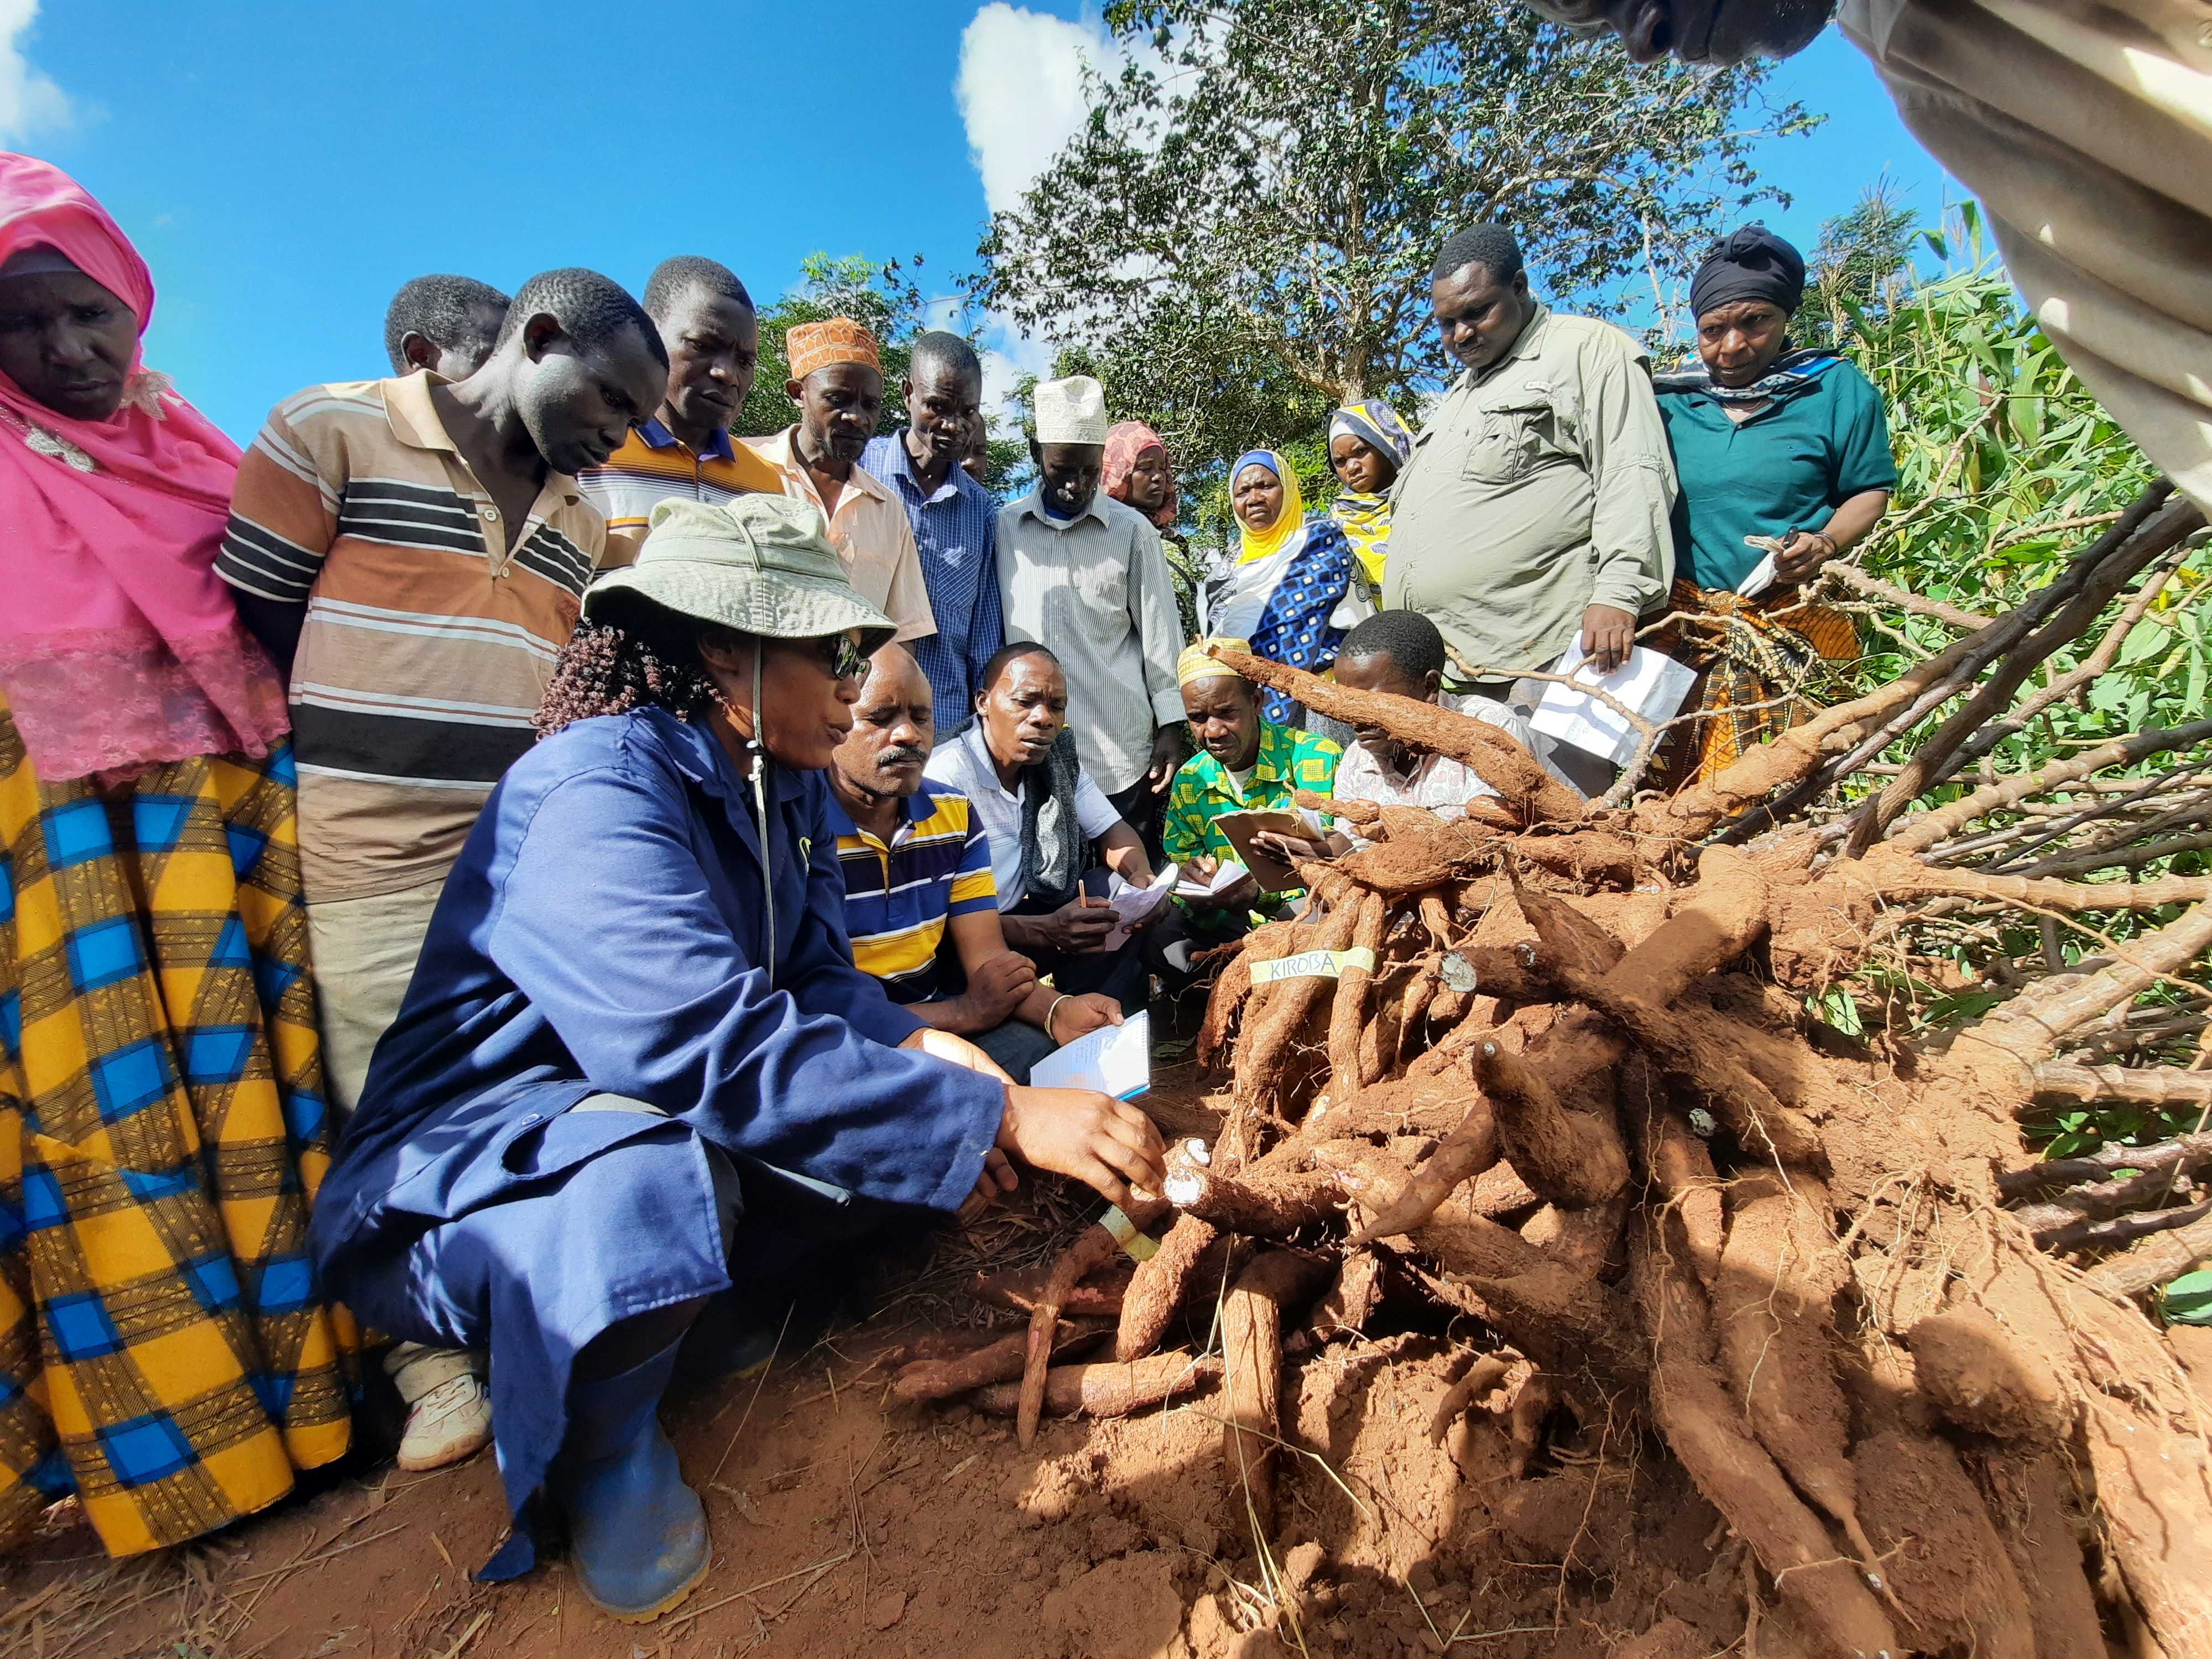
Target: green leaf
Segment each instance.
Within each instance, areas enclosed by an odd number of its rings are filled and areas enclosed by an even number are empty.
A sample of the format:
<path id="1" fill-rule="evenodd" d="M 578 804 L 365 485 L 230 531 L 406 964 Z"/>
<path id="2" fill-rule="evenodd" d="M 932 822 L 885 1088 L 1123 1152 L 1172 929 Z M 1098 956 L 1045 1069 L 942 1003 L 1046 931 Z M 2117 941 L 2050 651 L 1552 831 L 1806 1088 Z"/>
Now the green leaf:
<path id="1" fill-rule="evenodd" d="M 2116 666 L 2125 667 L 2144 660 L 2163 649 L 2173 639 L 2172 630 L 2159 620 L 2146 617 L 2129 630 L 2116 659 Z"/>
<path id="2" fill-rule="evenodd" d="M 1844 985 L 1832 985 L 1820 995 L 1806 997 L 1803 1006 L 1808 1012 L 1835 1030 L 1847 1036 L 1856 1036 L 1863 1035 L 1863 1026 L 1857 1004 Z"/>
<path id="3" fill-rule="evenodd" d="M 2212 1271 L 2200 1270 L 2182 1275 L 2160 1289 L 2155 1295 L 2160 1312 L 2166 1322 L 2212 1326 Z"/>

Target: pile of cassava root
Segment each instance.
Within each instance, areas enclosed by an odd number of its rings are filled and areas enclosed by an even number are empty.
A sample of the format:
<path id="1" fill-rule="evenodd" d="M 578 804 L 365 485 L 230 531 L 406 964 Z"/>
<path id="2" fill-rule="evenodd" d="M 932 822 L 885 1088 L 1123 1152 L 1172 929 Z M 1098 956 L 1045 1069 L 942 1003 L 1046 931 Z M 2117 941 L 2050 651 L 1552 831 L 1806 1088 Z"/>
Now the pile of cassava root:
<path id="1" fill-rule="evenodd" d="M 1231 1079 L 1219 1135 L 1177 1142 L 1158 1202 L 1090 1229 L 1044 1277 L 996 1293 L 1031 1314 L 1027 1332 L 901 1372 L 894 1392 L 1016 1414 L 1025 1445 L 1042 1412 L 1110 1417 L 1203 1392 L 1223 1424 L 1223 1467 L 1261 1555 L 1286 1541 L 1277 1501 L 1285 1355 L 1362 1334 L 1379 1315 L 1449 1336 L 1455 1381 L 1430 1426 L 1438 1444 L 1485 1401 L 1528 1456 L 1551 1420 L 1624 1425 L 1645 1459 L 1676 1459 L 1741 1550 L 1745 1652 L 2038 1659 L 2212 1655 L 2212 1416 L 2142 1294 L 2212 1251 L 2212 1206 L 2191 1203 L 2190 1172 L 2212 1164 L 2212 1135 L 2039 1166 L 2019 1126 L 2039 1099 L 2212 1103 L 2212 1073 L 2155 1064 L 2099 1066 L 2059 1058 L 2090 1032 L 2118 1030 L 2147 987 L 2185 980 L 2212 939 L 2212 880 L 2091 882 L 2000 875 L 1941 860 L 1967 828 L 2113 767 L 2203 743 L 2207 731 L 2148 732 L 2028 777 L 1994 775 L 1949 806 L 1905 818 L 1914 799 L 1982 752 L 2035 665 L 2174 567 L 2202 516 L 2153 490 L 2048 592 L 1860 701 L 1825 711 L 1701 786 L 1619 807 L 1586 806 L 1496 729 L 1436 707 L 1347 690 L 1224 649 L 1227 665 L 1326 714 L 1462 760 L 1495 789 L 1449 822 L 1419 808 L 1366 809 L 1362 850 L 1304 869 L 1312 902 L 1219 957 L 1198 1055 Z M 1809 1019 L 1805 1000 L 1923 921 L 1978 904 L 2064 917 L 2179 904 L 2179 918 L 2038 978 L 1944 1039 L 1864 1048 Z M 1771 811 L 1870 742 L 1951 706 L 1905 777 L 1823 824 Z M 1159 1242 L 1134 1267 L 1122 1248 L 1134 1229 Z M 1255 969 L 1320 951 L 1297 977 Z"/>

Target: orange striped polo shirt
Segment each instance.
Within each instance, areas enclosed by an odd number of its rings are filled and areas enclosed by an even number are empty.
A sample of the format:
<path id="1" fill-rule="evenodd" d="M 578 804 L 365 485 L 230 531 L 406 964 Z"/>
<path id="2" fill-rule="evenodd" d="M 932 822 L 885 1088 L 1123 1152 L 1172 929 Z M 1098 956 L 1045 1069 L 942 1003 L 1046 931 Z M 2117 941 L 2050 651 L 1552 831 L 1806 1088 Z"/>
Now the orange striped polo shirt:
<path id="1" fill-rule="evenodd" d="M 310 386 L 276 406 L 242 459 L 216 571 L 234 586 L 272 600 L 307 605 L 289 690 L 299 778 L 299 833 L 303 878 L 310 903 L 393 892 L 443 878 L 501 773 L 534 741 L 531 720 L 579 615 L 580 596 L 604 550 L 604 521 L 568 476 L 550 473 L 513 544 L 500 533 L 499 510 L 447 434 L 430 395 L 435 377 L 419 372 L 404 378 Z"/>

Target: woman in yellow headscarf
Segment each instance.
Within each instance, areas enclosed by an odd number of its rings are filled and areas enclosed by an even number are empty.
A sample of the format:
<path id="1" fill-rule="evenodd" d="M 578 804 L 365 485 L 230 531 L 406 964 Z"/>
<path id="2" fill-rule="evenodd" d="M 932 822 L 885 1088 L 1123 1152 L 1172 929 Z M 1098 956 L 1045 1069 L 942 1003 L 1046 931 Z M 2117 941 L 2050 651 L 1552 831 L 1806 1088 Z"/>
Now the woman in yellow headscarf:
<path id="1" fill-rule="evenodd" d="M 1388 402 L 1371 399 L 1334 410 L 1328 429 L 1331 465 L 1342 485 L 1331 506 L 1330 518 L 1343 529 L 1375 592 L 1381 591 L 1391 520 L 1391 504 L 1388 493 L 1413 451 L 1413 435 Z"/>
<path id="2" fill-rule="evenodd" d="M 1319 674 L 1333 665 L 1337 644 L 1347 630 L 1372 612 L 1373 606 L 1356 557 L 1340 527 L 1325 516 L 1306 517 L 1295 469 L 1277 451 L 1255 450 L 1239 458 L 1231 471 L 1231 506 L 1240 526 L 1240 544 L 1235 562 L 1207 581 L 1202 592 L 1201 633 L 1249 639 L 1254 655 Z M 1271 689 L 1263 692 L 1262 714 L 1271 722 L 1294 726 L 1304 725 L 1302 705 Z"/>

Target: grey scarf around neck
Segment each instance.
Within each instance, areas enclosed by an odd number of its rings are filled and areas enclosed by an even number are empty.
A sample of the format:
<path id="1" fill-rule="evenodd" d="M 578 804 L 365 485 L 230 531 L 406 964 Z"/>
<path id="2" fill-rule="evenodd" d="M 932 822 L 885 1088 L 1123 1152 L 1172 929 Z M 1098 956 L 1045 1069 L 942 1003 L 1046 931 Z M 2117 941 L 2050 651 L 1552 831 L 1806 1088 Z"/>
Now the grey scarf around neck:
<path id="1" fill-rule="evenodd" d="M 1755 382 L 1739 387 L 1724 387 L 1715 383 L 1704 363 L 1693 356 L 1686 363 L 1670 370 L 1654 372 L 1651 377 L 1654 391 L 1659 393 L 1703 393 L 1723 404 L 1784 400 L 1810 389 L 1816 384 L 1819 374 L 1838 361 L 1834 353 L 1814 348 L 1786 349 Z"/>
<path id="2" fill-rule="evenodd" d="M 1057 908 L 1073 899 L 1084 872 L 1085 843 L 1077 809 L 1076 796 L 1080 771 L 1073 732 L 1063 728 L 1044 761 L 1023 769 L 1019 775 L 1022 803 L 1022 850 L 1018 879 L 1022 896 Z"/>

